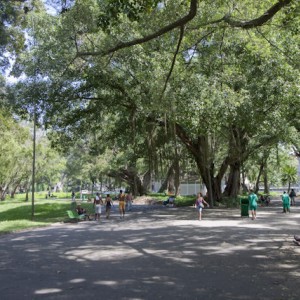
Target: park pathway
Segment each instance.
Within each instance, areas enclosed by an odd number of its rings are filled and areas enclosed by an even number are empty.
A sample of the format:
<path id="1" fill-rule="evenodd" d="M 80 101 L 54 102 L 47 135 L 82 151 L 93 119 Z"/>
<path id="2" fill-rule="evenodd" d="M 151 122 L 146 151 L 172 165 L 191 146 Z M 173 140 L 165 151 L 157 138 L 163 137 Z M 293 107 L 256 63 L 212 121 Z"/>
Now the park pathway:
<path id="1" fill-rule="evenodd" d="M 300 299 L 300 270 L 299 266 L 300 248 L 292 243 L 293 234 L 300 234 L 300 206 L 292 208 L 291 214 L 282 214 L 280 206 L 274 204 L 270 207 L 259 207 L 257 220 L 253 221 L 249 218 L 241 218 L 239 209 L 205 209 L 202 222 L 196 220 L 196 210 L 190 207 L 180 208 L 172 208 L 137 206 L 121 221 L 115 210 L 111 220 L 104 220 L 99 224 L 93 221 L 76 224 L 54 224 L 48 227 L 36 229 L 0 236 L 0 292 L 2 300 L 11 299 L 213 299 L 254 299 L 287 300 Z"/>

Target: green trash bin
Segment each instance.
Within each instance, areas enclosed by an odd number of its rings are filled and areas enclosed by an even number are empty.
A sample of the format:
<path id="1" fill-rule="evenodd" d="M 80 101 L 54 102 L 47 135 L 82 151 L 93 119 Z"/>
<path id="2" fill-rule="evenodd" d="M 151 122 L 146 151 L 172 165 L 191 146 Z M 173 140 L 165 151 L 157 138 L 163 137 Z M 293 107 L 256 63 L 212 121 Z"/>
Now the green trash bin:
<path id="1" fill-rule="evenodd" d="M 240 201 L 241 213 L 241 217 L 249 217 L 249 202 L 248 198 L 241 198 Z"/>

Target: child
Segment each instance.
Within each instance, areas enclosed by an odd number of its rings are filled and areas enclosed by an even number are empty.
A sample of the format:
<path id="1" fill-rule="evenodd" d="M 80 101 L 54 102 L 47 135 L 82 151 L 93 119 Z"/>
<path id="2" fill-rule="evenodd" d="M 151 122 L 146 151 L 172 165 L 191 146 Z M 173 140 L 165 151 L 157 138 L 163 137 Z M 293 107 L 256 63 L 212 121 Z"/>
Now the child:
<path id="1" fill-rule="evenodd" d="M 107 194 L 106 201 L 105 199 L 106 213 L 106 218 L 109 219 L 110 215 L 111 208 L 113 204 L 112 197 L 111 199 L 110 194 Z"/>
<path id="2" fill-rule="evenodd" d="M 202 195 L 202 193 L 198 193 L 197 198 L 195 204 L 195 206 L 198 210 L 199 215 L 198 216 L 200 222 L 202 219 L 202 209 L 204 208 L 204 204 L 206 204 L 208 208 L 209 206 L 209 205 L 204 199 Z"/>

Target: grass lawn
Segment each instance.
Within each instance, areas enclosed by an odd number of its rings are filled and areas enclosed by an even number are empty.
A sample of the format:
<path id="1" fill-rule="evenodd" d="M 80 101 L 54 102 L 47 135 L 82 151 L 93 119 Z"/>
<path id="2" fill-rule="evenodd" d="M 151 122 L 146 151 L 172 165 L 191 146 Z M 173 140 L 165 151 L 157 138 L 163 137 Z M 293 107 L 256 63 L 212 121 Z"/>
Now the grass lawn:
<path id="1" fill-rule="evenodd" d="M 71 207 L 71 200 L 36 199 L 34 207 L 34 218 L 32 221 L 32 207 L 31 200 L 27 202 L 23 200 L 13 199 L 8 199 L 0 203 L 0 234 L 2 234 L 24 229 L 29 228 L 37 227 L 46 226 L 52 223 L 61 222 L 67 219 L 66 209 L 68 211 Z M 81 203 L 82 207 L 86 208 L 89 212 L 93 211 L 92 207 L 92 203 Z"/>

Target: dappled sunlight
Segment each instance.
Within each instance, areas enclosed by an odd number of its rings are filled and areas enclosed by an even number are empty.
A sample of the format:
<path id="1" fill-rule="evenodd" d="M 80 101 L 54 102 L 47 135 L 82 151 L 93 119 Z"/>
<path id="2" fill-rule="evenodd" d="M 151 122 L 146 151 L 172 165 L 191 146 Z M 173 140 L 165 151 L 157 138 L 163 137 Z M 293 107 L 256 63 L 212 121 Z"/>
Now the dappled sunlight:
<path id="1" fill-rule="evenodd" d="M 190 296 L 189 291 L 194 291 L 201 299 L 213 290 L 226 299 L 250 299 L 245 287 L 259 290 L 258 299 L 276 299 L 277 294 L 281 295 L 282 290 L 295 282 L 300 283 L 299 261 L 300 247 L 295 246 L 292 241 L 293 234 L 299 229 L 298 217 L 294 214 L 283 216 L 275 210 L 259 214 L 257 220 L 253 221 L 249 218 L 241 218 L 237 210 L 205 210 L 202 221 L 198 221 L 194 210 L 184 208 L 175 210 L 151 210 L 141 214 L 129 213 L 124 220 L 115 217 L 110 220 L 103 220 L 99 223 L 93 222 L 80 222 L 75 225 L 63 224 L 2 237 L 0 244 L 3 259 L 0 268 L 7 270 L 12 278 L 30 278 L 34 288 L 29 288 L 28 295 L 34 297 L 48 295 L 49 299 L 62 298 L 72 293 L 84 299 L 90 289 L 104 299 L 108 295 L 115 299 L 122 295 L 130 295 L 129 299 L 156 299 L 159 292 L 162 298 L 167 299 L 170 291 L 179 298 L 186 299 Z M 259 295 L 268 295 L 270 289 L 275 297 L 259 297 Z M 298 297 L 287 297 L 287 299 L 298 299 Z M 237 288 L 232 287 L 232 281 Z M 18 258 L 20 252 L 22 257 Z"/>
<path id="2" fill-rule="evenodd" d="M 233 254 L 238 251 L 246 251 L 250 248 L 249 247 L 247 244 L 243 245 L 235 245 L 224 242 L 219 245 L 213 246 L 201 246 L 201 249 L 206 251 L 204 254 L 202 250 L 202 254 L 205 255 L 209 256 L 213 255 L 226 255 Z"/>
<path id="3" fill-rule="evenodd" d="M 70 260 L 79 261 L 108 261 L 119 260 L 130 259 L 138 257 L 142 255 L 142 253 L 140 253 L 136 250 L 132 248 L 123 245 L 113 246 L 106 246 L 104 245 L 100 247 L 98 246 L 82 247 L 68 251 L 64 253 L 64 257 Z"/>
<path id="4" fill-rule="evenodd" d="M 130 238 L 125 242 L 128 244 L 132 244 L 130 243 L 134 244 L 139 243 L 145 241 L 145 238 Z"/>
<path id="5" fill-rule="evenodd" d="M 187 263 L 191 263 L 193 262 L 193 258 L 183 257 L 181 251 L 172 251 L 164 250 L 148 249 L 143 248 L 145 249 L 143 249 L 145 253 L 150 254 L 153 256 L 159 257 L 164 259 L 166 260 L 168 259 L 176 262 Z M 189 256 L 191 253 L 190 251 Z"/>
<path id="6" fill-rule="evenodd" d="M 116 288 L 121 285 L 126 285 L 131 284 L 135 282 L 134 280 L 124 280 L 120 281 L 112 280 L 97 280 L 99 281 L 94 281 L 94 284 L 99 285 L 107 286 L 112 287 L 116 287 Z"/>
<path id="7" fill-rule="evenodd" d="M 175 220 L 174 225 L 180 226 L 184 225 L 191 224 L 197 227 L 204 227 L 208 228 L 221 227 L 223 228 L 228 227 L 235 227 L 256 228 L 261 228 L 262 226 L 261 224 L 257 223 L 255 223 L 251 220 L 247 223 L 243 221 L 235 220 L 205 220 L 205 219 L 200 221 L 199 220 L 193 221 L 176 221 Z M 267 228 L 271 230 L 276 230 L 276 228 L 269 226 L 264 225 L 265 230 Z"/>
<path id="8" fill-rule="evenodd" d="M 27 249 L 24 251 L 32 253 L 36 252 L 40 252 L 42 250 L 38 249 Z"/>
<path id="9" fill-rule="evenodd" d="M 36 295 L 44 295 L 49 294 L 58 293 L 62 292 L 62 289 L 52 288 L 47 288 L 43 289 L 37 290 L 35 292 Z"/>
<path id="10" fill-rule="evenodd" d="M 250 240 L 251 239 L 245 239 L 245 242 L 252 243 L 270 242 L 270 237 L 268 234 L 268 238 L 263 238 L 257 239 L 259 238 L 254 238 Z M 275 241 L 282 241 L 282 239 L 279 239 L 275 237 L 273 237 L 272 240 Z"/>
<path id="11" fill-rule="evenodd" d="M 295 268 L 295 265 L 286 264 L 280 263 L 278 263 L 277 266 L 282 269 L 291 269 Z"/>
<path id="12" fill-rule="evenodd" d="M 174 215 L 168 214 L 152 214 L 152 217 L 157 218 L 174 218 Z"/>
<path id="13" fill-rule="evenodd" d="M 48 236 L 49 235 L 41 235 L 35 234 L 31 234 L 27 236 L 22 236 L 11 239 L 14 241 L 22 241 L 27 240 L 33 238 L 31 239 L 44 238 Z"/>
<path id="14" fill-rule="evenodd" d="M 295 246 L 294 244 L 294 252 L 298 255 L 300 256 L 300 247 L 299 246 Z"/>
<path id="15" fill-rule="evenodd" d="M 266 259 L 269 257 L 266 255 L 253 255 L 254 258 L 262 259 Z"/>
<path id="16" fill-rule="evenodd" d="M 169 277 L 165 276 L 154 276 L 152 277 L 143 279 L 143 283 L 150 284 L 155 284 L 160 283 L 158 284 L 165 285 L 171 287 L 172 287 L 176 284 L 173 280 L 172 282 Z"/>
<path id="17" fill-rule="evenodd" d="M 68 282 L 72 283 L 81 283 L 86 281 L 86 279 L 82 278 L 75 278 L 77 279 L 73 279 Z"/>
<path id="18" fill-rule="evenodd" d="M 294 271 L 289 273 L 291 274 L 289 275 L 293 275 L 292 276 L 300 278 L 300 271 Z"/>

